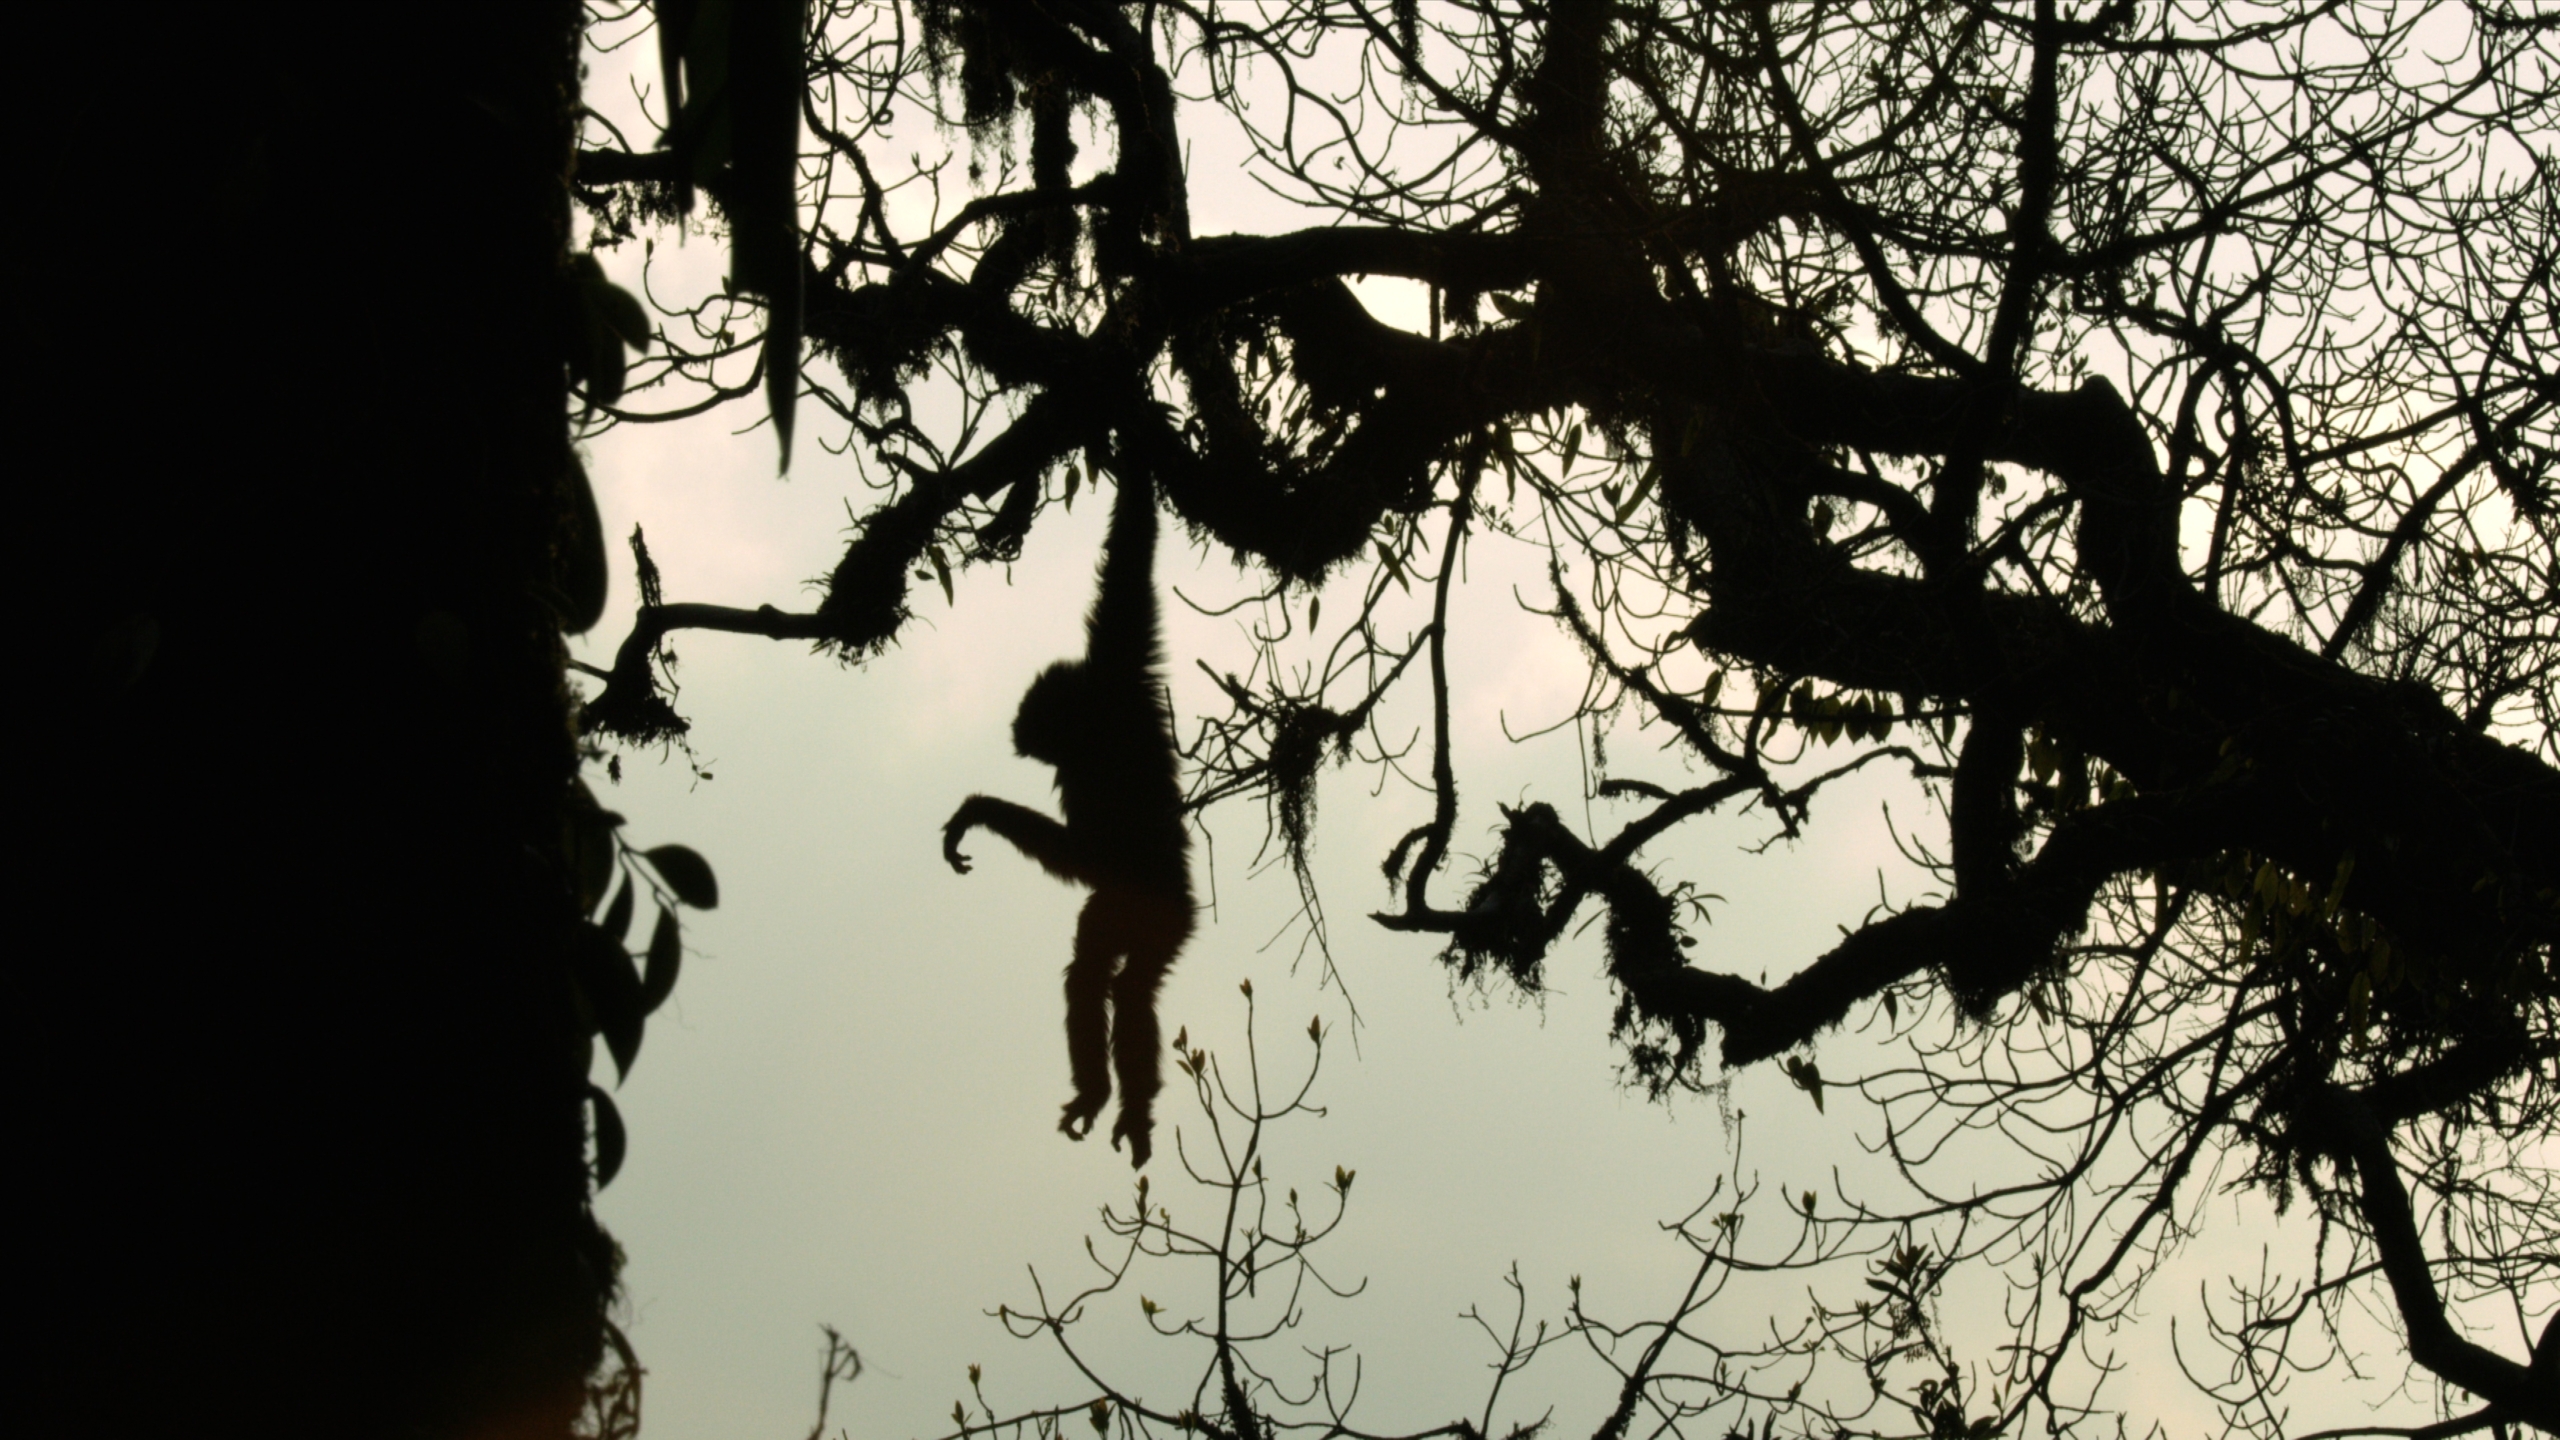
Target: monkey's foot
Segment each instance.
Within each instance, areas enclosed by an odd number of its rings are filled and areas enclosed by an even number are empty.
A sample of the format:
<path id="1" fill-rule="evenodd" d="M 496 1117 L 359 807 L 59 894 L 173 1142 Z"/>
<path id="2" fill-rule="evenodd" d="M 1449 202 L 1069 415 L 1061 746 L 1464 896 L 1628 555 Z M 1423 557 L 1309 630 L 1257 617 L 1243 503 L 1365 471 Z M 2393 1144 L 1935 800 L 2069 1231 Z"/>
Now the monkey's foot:
<path id="1" fill-rule="evenodd" d="M 1143 1169 L 1149 1161 L 1152 1151 L 1151 1133 L 1152 1123 L 1151 1116 L 1144 1112 L 1133 1114 L 1124 1110 L 1117 1119 L 1112 1136 L 1113 1148 L 1118 1149 L 1123 1139 L 1128 1140 L 1133 1169 Z"/>
<path id="2" fill-rule="evenodd" d="M 1107 1097 L 1099 1096 L 1088 1098 L 1080 1095 L 1065 1104 L 1058 1129 L 1072 1139 L 1080 1141 L 1089 1134 Z"/>

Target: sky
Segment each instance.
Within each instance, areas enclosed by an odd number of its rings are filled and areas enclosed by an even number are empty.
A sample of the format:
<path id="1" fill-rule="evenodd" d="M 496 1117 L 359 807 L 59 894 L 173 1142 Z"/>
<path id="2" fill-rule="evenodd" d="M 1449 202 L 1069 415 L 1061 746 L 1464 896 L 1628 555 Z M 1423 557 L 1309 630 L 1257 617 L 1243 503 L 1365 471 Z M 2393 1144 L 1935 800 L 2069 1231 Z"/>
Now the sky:
<path id="1" fill-rule="evenodd" d="M 627 1252 L 625 1327 L 647 1367 L 647 1433 L 672 1440 L 808 1434 L 826 1324 L 842 1332 L 866 1368 L 835 1396 L 828 1433 L 919 1438 L 945 1432 L 975 1363 L 999 1413 L 1091 1394 L 1050 1348 L 1011 1339 L 991 1313 L 1089 1278 L 1100 1207 L 1129 1199 L 1126 1156 L 1055 1131 L 1067 1087 L 1058 978 L 1081 897 L 981 834 L 965 878 L 940 859 L 940 823 L 973 790 L 1047 806 L 1049 771 L 1013 755 L 1007 730 L 1020 690 L 1044 663 L 1078 652 L 1104 505 L 1044 518 L 1015 565 L 962 570 L 951 603 L 929 582 L 896 649 L 858 668 L 765 640 L 687 632 L 674 641 L 701 779 L 680 757 L 626 752 L 619 786 L 592 778 L 636 845 L 693 845 L 719 871 L 721 907 L 687 918 L 685 974 L 616 1098 L 631 1134 L 628 1162 L 597 1208 Z M 1480 1416 L 1496 1348 L 1464 1312 L 1509 1319 L 1515 1264 L 1531 1325 L 1563 1314 L 1573 1276 L 1589 1312 L 1623 1322 L 1664 1314 L 1690 1275 L 1690 1252 L 1664 1230 L 1737 1169 L 1794 1193 L 1857 1174 L 1877 1121 L 1840 1090 L 1824 1113 L 1771 1066 L 1731 1077 L 1724 1093 L 1656 1104 L 1620 1085 L 1596 933 L 1583 929 L 1558 948 L 1541 1002 L 1453 987 L 1429 937 L 1389 934 L 1364 917 L 1389 901 L 1376 867 L 1398 835 L 1429 817 L 1428 795 L 1357 765 L 1325 774 L 1315 863 L 1338 985 L 1310 949 L 1292 878 L 1265 853 L 1261 804 L 1233 801 L 1204 815 L 1194 886 L 1211 906 L 1164 992 L 1159 1014 L 1234 1072 L 1244 1063 L 1248 979 L 1265 1075 L 1302 1075 L 1311 1017 L 1325 1033 L 1313 1116 L 1292 1117 L 1266 1137 L 1272 1177 L 1313 1197 L 1340 1165 L 1357 1172 L 1345 1224 L 1317 1256 L 1352 1299 L 1318 1298 L 1265 1357 L 1293 1381 L 1313 1368 L 1300 1347 L 1351 1346 L 1363 1367 L 1355 1425 L 1389 1433 Z M 807 609 L 845 544 L 848 514 L 877 504 L 820 407 L 806 402 L 788 479 L 752 407 L 600 434 L 585 449 L 609 536 L 644 526 L 670 600 Z M 1449 651 L 1462 814 L 1436 897 L 1448 903 L 1493 845 L 1498 804 L 1540 799 L 1605 834 L 1611 804 L 1585 798 L 1589 740 L 1568 724 L 1584 675 L 1570 639 L 1526 607 L 1547 595 L 1543 551 L 1485 536 L 1469 550 Z M 1825 792 L 1810 843 L 1775 842 L 1762 814 L 1720 812 L 1647 853 L 1718 897 L 1699 961 L 1777 979 L 1820 953 L 1882 897 L 1907 903 L 1926 886 L 1893 848 L 1885 807 L 1906 827 L 1929 813 L 1917 788 L 1879 774 Z M 1200 615 L 1259 587 L 1168 525 L 1158 558 L 1175 708 L 1184 722 L 1222 708 L 1195 663 L 1241 670 L 1258 613 Z M 1198 1347 L 1144 1333 L 1141 1292 L 1176 1319 L 1203 1313 L 1214 1275 L 1168 1260 L 1142 1268 L 1079 1327 L 1101 1372 L 1157 1404 L 1186 1404 Z M 1578 1347 L 1560 1347 L 1504 1386 L 1497 1427 L 1552 1411 L 1564 1434 L 1588 1433 L 1612 1398 L 1611 1372 Z M 664 236 L 603 255 L 609 275 L 666 299 L 715 292 L 725 259 L 715 241 Z M 1194 224 L 1202 234 L 1294 223 L 1194 126 Z M 1203 1136 L 1181 1078 L 1167 1070 L 1152 1201 L 1206 1219 L 1210 1197 L 1183 1179 L 1179 1148 Z M 655 63 L 647 42 L 596 61 L 588 98 L 636 138 L 655 133 L 630 107 L 627 65 Z M 1612 773 L 1679 786 L 1688 773 L 1647 734 L 1611 736 Z M 572 653 L 601 666 L 628 628 L 635 587 L 619 546 L 611 609 Z M 1418 320 L 1418 295 L 1373 282 L 1362 295 L 1390 323 Z M 2230 1198 L 2212 1201 L 2251 1255 L 2264 1218 Z M 2165 1365 L 2168 1331 L 2151 1327 L 2107 1342 Z M 1825 1070 L 1854 1069 L 1857 1040 L 1826 1040 Z M 1746 1306 L 1718 1320 L 1747 1333 L 1777 1310 Z M 1389 735 L 1417 733 L 1411 705 L 1387 714 Z"/>

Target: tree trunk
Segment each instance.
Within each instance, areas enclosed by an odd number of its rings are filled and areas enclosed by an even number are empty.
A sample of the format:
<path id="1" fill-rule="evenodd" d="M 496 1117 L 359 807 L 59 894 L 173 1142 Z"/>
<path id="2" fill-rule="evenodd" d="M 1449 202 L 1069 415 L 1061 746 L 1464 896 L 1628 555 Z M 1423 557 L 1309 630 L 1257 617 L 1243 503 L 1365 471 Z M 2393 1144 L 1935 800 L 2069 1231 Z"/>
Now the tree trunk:
<path id="1" fill-rule="evenodd" d="M 32 1375 L 60 1433 L 561 1434 L 598 1356 L 618 1255 L 587 1209 L 580 1018 L 559 952 L 578 907 L 562 864 L 561 816 L 576 762 L 561 679 L 560 561 L 577 539 L 583 487 L 570 464 L 556 312 L 577 79 L 575 3 L 497 7 L 62 7 L 20 22 L 14 128 L 34 178 L 15 206 L 31 391 L 18 404 L 26 712 L 32 803 L 19 811 L 21 1060 L 19 1188 L 35 1197 Z"/>

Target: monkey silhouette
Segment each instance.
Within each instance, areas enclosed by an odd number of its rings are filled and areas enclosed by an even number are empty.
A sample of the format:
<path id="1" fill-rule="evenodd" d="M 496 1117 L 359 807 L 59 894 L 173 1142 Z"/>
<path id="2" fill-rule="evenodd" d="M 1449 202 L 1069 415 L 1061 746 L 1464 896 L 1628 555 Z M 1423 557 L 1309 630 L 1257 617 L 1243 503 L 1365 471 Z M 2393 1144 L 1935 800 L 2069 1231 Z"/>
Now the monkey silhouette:
<path id="1" fill-rule="evenodd" d="M 1195 915 L 1173 722 L 1163 683 L 1158 608 L 1151 574 L 1157 523 L 1154 489 L 1146 478 L 1120 478 L 1081 659 L 1056 661 L 1036 677 L 1022 698 L 1012 729 L 1016 752 L 1054 767 L 1062 820 L 1007 800 L 975 793 L 962 802 L 944 827 L 944 855 L 958 873 L 972 869 L 959 844 L 972 828 L 990 829 L 1056 877 L 1092 889 L 1079 917 L 1065 977 L 1066 1027 L 1074 1095 L 1063 1107 L 1060 1131 L 1082 1140 L 1110 1098 L 1116 1068 L 1120 1098 L 1112 1145 L 1128 1140 L 1133 1168 L 1144 1168 L 1152 1152 L 1152 1104 L 1161 1087 L 1156 997 L 1162 981 L 1194 929 Z"/>

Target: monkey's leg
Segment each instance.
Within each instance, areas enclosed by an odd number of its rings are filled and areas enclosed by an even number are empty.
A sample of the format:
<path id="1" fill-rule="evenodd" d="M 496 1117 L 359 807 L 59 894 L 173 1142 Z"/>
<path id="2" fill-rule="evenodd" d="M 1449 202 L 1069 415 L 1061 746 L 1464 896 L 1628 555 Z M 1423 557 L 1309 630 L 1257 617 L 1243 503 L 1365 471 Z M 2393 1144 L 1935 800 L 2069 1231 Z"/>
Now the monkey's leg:
<path id="1" fill-rule="evenodd" d="M 1119 921 L 1108 890 L 1097 890 L 1080 912 L 1071 961 L 1065 973 L 1066 1031 L 1075 1095 L 1064 1107 L 1059 1129 L 1076 1140 L 1084 1137 L 1110 1097 L 1108 1000 L 1116 961 L 1126 949 L 1125 927 Z"/>
<path id="2" fill-rule="evenodd" d="M 1144 1168 L 1152 1154 L 1152 1105 L 1161 1088 L 1161 1033 L 1155 1007 L 1160 986 L 1193 929 L 1189 904 L 1165 897 L 1141 896 L 1131 902 L 1133 925 L 1128 957 L 1112 984 L 1112 1057 L 1119 1077 L 1120 1103 L 1112 1138 L 1115 1149 L 1124 1138 L 1129 1142 L 1133 1168 Z"/>

